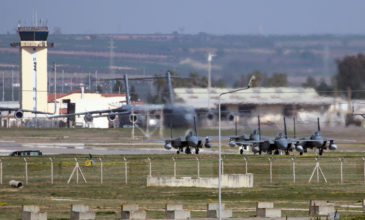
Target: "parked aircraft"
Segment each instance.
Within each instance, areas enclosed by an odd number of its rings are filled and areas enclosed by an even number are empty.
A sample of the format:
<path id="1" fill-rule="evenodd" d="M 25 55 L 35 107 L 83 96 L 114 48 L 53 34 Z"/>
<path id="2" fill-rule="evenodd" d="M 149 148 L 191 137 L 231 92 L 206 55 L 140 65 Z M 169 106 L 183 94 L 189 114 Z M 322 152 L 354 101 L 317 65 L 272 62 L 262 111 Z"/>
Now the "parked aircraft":
<path id="1" fill-rule="evenodd" d="M 14 117 L 17 119 L 22 119 L 24 117 L 24 113 L 27 112 L 35 114 L 52 114 L 50 113 L 38 111 L 29 110 L 18 108 L 12 108 L 4 107 L 0 107 L 0 114 L 1 116 L 1 112 L 7 111 L 10 115 L 11 112 L 14 112 Z"/>
<path id="2" fill-rule="evenodd" d="M 319 118 L 317 118 L 317 122 L 318 130 L 315 130 L 312 135 L 308 137 L 304 137 L 299 139 L 301 144 L 303 148 L 303 152 L 299 153 L 302 155 L 304 151 L 306 153 L 308 148 L 313 149 L 318 149 L 319 151 L 319 155 L 321 155 L 323 154 L 323 150 L 327 149 L 327 147 L 331 150 L 335 150 L 337 149 L 337 145 L 334 144 L 334 139 L 327 138 L 322 136 L 321 134 L 320 123 Z"/>
<path id="3" fill-rule="evenodd" d="M 358 116 L 356 115 L 362 116 L 365 120 L 365 113 L 355 113 L 354 110 L 354 106 L 352 109 L 352 116 Z"/>
<path id="4" fill-rule="evenodd" d="M 125 83 L 126 93 L 126 104 L 121 107 L 113 109 L 92 111 L 82 112 L 79 113 L 63 114 L 52 117 L 70 117 L 84 115 L 84 120 L 91 123 L 94 117 L 107 117 L 111 121 L 115 121 L 117 114 L 119 117 L 119 121 L 121 126 L 132 123 L 136 123 L 144 120 L 147 113 L 154 112 L 158 114 L 162 111 L 163 118 L 164 124 L 166 127 L 170 126 L 169 121 L 174 121 L 173 126 L 176 127 L 191 127 L 193 124 L 193 120 L 196 115 L 194 108 L 192 107 L 174 104 L 173 93 L 172 88 L 171 77 L 170 72 L 167 72 L 165 77 L 167 80 L 169 91 L 169 104 L 162 105 L 162 107 L 150 105 L 140 104 L 131 104 L 130 101 L 129 80 L 143 80 L 154 79 L 159 76 L 149 77 L 140 77 L 128 79 L 128 75 L 126 73 L 123 79 Z M 122 78 L 115 78 L 109 80 L 117 80 Z"/>
<path id="5" fill-rule="evenodd" d="M 229 138 L 229 144 L 232 148 L 236 145 L 240 147 L 240 153 L 243 154 L 243 148 L 246 148 L 251 145 L 253 153 L 257 153 L 261 154 L 262 152 L 266 152 L 269 154 L 279 154 L 281 151 L 288 155 L 289 151 L 293 151 L 295 149 L 300 152 L 303 151 L 303 147 L 299 143 L 298 139 L 292 138 L 288 138 L 287 133 L 285 116 L 284 119 L 284 134 L 281 130 L 276 137 L 262 137 L 261 135 L 260 116 L 258 116 L 258 130 L 254 129 L 249 136 L 245 134 L 238 136 L 233 136 Z"/>
<path id="6" fill-rule="evenodd" d="M 171 128 L 170 138 L 166 139 L 161 139 L 157 141 L 164 141 L 165 144 L 164 147 L 167 150 L 171 150 L 172 148 L 177 149 L 177 155 L 181 152 L 185 152 L 187 154 L 191 154 L 192 149 L 195 149 L 195 154 L 199 154 L 199 149 L 203 147 L 203 143 L 206 148 L 211 148 L 212 146 L 209 137 L 199 137 L 197 132 L 195 118 L 194 119 L 194 130 L 189 130 L 186 136 L 179 136 L 175 138 L 173 138 L 172 133 L 172 126 L 170 126 Z"/>

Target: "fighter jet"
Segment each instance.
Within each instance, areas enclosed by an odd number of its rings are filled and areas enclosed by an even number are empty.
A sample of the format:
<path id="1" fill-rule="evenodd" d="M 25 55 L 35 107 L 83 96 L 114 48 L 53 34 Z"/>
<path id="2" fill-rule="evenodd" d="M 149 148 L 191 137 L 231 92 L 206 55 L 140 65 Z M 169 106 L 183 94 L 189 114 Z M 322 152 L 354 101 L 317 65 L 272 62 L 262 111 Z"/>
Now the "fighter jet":
<path id="1" fill-rule="evenodd" d="M 298 140 L 294 138 L 288 138 L 287 133 L 285 116 L 284 119 L 284 134 L 281 130 L 276 137 L 262 137 L 261 135 L 260 120 L 260 116 L 258 116 L 258 130 L 254 129 L 249 136 L 245 134 L 240 136 L 236 136 L 230 137 L 229 146 L 233 147 L 236 145 L 240 147 L 240 153 L 243 154 L 243 148 L 247 148 L 248 146 L 252 146 L 252 151 L 255 155 L 256 153 L 261 154 L 262 152 L 266 152 L 269 154 L 278 154 L 281 152 L 285 152 L 286 155 L 288 155 L 289 151 L 293 151 L 294 148 L 299 152 L 302 148 Z"/>
<path id="2" fill-rule="evenodd" d="M 186 136 L 181 136 L 174 138 L 173 139 L 172 132 L 172 126 L 169 127 L 171 127 L 170 138 L 161 140 L 165 142 L 164 148 L 167 150 L 171 150 L 172 148 L 177 149 L 177 154 L 184 152 L 187 154 L 191 154 L 192 153 L 192 149 L 195 149 L 195 154 L 199 154 L 199 149 L 203 147 L 203 143 L 206 148 L 211 148 L 212 146 L 209 137 L 199 137 L 197 132 L 195 118 L 194 119 L 194 130 L 189 130 Z"/>
<path id="3" fill-rule="evenodd" d="M 315 130 L 311 136 L 307 137 L 300 138 L 300 143 L 303 148 L 303 151 L 299 154 L 302 155 L 304 151 L 306 153 L 308 148 L 313 149 L 318 149 L 319 151 L 319 155 L 321 155 L 323 154 L 323 150 L 327 149 L 327 147 L 331 150 L 335 150 L 337 149 L 337 145 L 334 144 L 334 139 L 327 138 L 322 136 L 321 134 L 320 123 L 319 118 L 317 118 L 317 122 L 318 130 Z"/>
<path id="4" fill-rule="evenodd" d="M 259 129 L 254 129 L 250 135 L 245 134 L 243 133 L 242 135 L 238 135 L 237 128 L 237 121 L 235 124 L 235 136 L 230 136 L 229 139 L 229 146 L 232 147 L 238 146 L 240 154 L 243 154 L 244 150 L 248 150 L 249 147 L 255 145 L 259 145 L 261 137 L 260 138 L 261 135 L 259 133 Z M 258 125 L 260 128 L 260 122 L 259 124 L 260 118 L 260 116 L 258 116 Z"/>

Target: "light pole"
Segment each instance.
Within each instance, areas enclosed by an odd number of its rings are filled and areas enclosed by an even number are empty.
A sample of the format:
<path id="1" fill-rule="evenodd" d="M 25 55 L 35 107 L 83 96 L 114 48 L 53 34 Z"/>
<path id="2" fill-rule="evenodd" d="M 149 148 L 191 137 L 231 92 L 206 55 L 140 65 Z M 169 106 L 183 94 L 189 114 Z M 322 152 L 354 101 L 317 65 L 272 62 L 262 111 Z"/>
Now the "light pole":
<path id="1" fill-rule="evenodd" d="M 210 52 L 209 51 L 207 59 L 208 63 L 208 111 L 210 108 L 210 99 L 211 83 L 211 64 L 212 60 L 215 55 L 216 54 L 214 54 Z"/>
<path id="2" fill-rule="evenodd" d="M 219 165 L 218 174 L 218 179 L 219 197 L 219 220 L 221 220 L 221 213 L 222 209 L 221 202 L 221 178 L 222 173 L 221 160 L 221 97 L 224 95 L 233 93 L 248 89 L 252 87 L 253 87 L 255 80 L 255 75 L 251 76 L 250 80 L 246 88 L 241 88 L 224 92 L 219 94 L 218 100 L 219 106 L 218 104 L 219 118 L 219 156 L 218 167 Z"/>

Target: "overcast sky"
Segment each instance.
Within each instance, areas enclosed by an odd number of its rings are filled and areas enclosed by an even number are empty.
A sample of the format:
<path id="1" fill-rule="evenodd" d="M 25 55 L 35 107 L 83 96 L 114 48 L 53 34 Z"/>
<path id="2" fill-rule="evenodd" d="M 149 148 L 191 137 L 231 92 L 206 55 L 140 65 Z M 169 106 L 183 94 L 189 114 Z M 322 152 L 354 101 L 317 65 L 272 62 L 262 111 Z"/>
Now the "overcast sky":
<path id="1" fill-rule="evenodd" d="M 12 0 L 2 0 L 0 4 L 0 33 L 14 32 L 19 20 L 31 24 L 33 8 L 37 11 L 37 18 L 48 19 L 48 24 L 52 31 L 55 26 L 61 28 L 62 33 L 70 34 L 91 33 L 170 33 L 174 31 L 181 31 L 192 34 L 203 32 L 214 34 L 256 34 L 260 32 L 266 35 L 275 34 L 283 35 L 288 34 L 365 34 L 365 1 L 360 0 L 263 0 L 138 0 Z"/>

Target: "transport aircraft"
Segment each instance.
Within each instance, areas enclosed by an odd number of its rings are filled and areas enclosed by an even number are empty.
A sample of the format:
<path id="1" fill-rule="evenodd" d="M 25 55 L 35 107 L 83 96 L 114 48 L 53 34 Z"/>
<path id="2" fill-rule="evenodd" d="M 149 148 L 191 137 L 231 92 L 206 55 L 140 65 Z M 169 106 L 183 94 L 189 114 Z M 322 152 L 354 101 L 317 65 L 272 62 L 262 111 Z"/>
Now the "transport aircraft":
<path id="1" fill-rule="evenodd" d="M 48 115 L 52 113 L 43 112 L 39 111 L 29 110 L 18 108 L 12 108 L 4 107 L 0 107 L 0 115 L 1 117 L 1 112 L 3 112 L 5 111 L 9 113 L 14 112 L 14 117 L 17 119 L 22 119 L 24 117 L 24 113 L 26 112 L 36 114 L 46 114 Z"/>
<path id="2" fill-rule="evenodd" d="M 126 124 L 135 123 L 145 120 L 145 116 L 149 111 L 153 111 L 158 114 L 161 110 L 163 113 L 163 120 L 166 127 L 170 127 L 169 121 L 173 121 L 173 127 L 192 127 L 194 118 L 196 115 L 195 111 L 193 107 L 181 105 L 177 105 L 174 103 L 171 79 L 171 75 L 170 72 L 167 72 L 165 77 L 160 76 L 146 77 L 137 77 L 129 79 L 126 73 L 123 78 L 105 79 L 108 80 L 114 80 L 123 79 L 125 83 L 126 93 L 126 104 L 118 108 L 105 110 L 99 110 L 68 114 L 62 114 L 51 117 L 70 117 L 84 115 L 84 120 L 91 123 L 94 117 L 107 117 L 110 121 L 114 121 L 118 114 L 121 125 Z M 162 107 L 153 107 L 152 105 L 144 104 L 131 104 L 130 99 L 129 80 L 145 80 L 154 79 L 157 78 L 166 78 L 167 80 L 169 92 L 169 104 L 162 105 Z"/>

